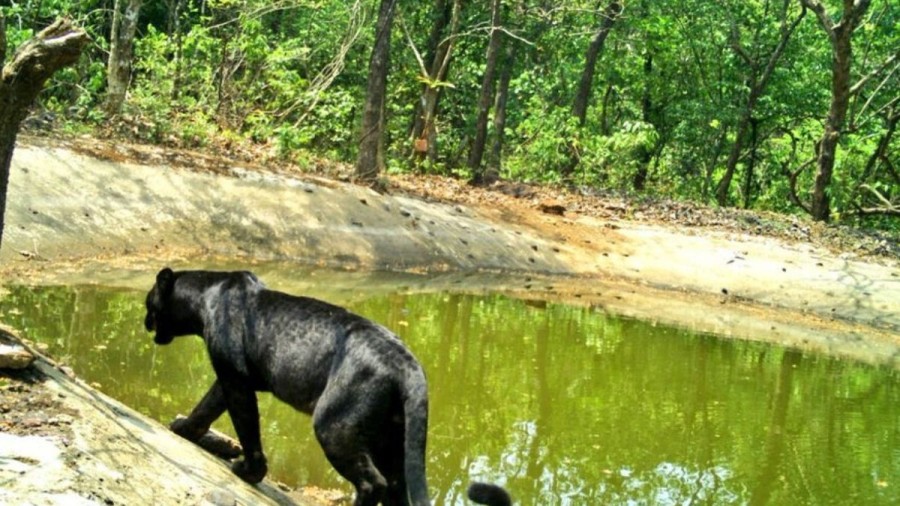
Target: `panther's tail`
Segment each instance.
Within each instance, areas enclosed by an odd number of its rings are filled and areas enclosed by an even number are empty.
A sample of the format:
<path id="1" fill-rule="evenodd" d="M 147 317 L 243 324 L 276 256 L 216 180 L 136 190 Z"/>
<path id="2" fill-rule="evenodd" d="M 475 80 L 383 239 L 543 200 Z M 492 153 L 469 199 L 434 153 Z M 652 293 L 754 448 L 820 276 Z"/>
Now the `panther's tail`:
<path id="1" fill-rule="evenodd" d="M 417 367 L 408 372 L 402 390 L 405 423 L 404 432 L 404 472 L 409 500 L 411 506 L 429 506 L 430 502 L 425 469 L 425 455 L 428 419 L 428 408 L 427 387 L 424 372 Z M 510 495 L 501 487 L 496 485 L 476 482 L 471 484 L 468 490 L 468 496 L 472 501 L 489 506 L 511 506 Z"/>
<path id="2" fill-rule="evenodd" d="M 414 506 L 430 506 L 430 501 L 425 470 L 425 455 L 428 419 L 428 409 L 427 386 L 424 374 L 421 368 L 417 367 L 408 373 L 402 393 L 403 399 L 405 424 L 404 433 L 404 472 L 410 504 Z"/>
<path id="3" fill-rule="evenodd" d="M 511 506 L 511 498 L 505 489 L 497 485 L 478 482 L 474 482 L 469 486 L 467 494 L 470 500 L 480 504 L 491 506 Z"/>

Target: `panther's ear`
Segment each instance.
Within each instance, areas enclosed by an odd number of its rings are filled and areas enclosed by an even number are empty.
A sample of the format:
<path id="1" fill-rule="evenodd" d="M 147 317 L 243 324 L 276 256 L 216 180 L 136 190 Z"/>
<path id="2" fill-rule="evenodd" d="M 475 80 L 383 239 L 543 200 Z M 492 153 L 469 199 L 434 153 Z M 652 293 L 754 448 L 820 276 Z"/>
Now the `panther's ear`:
<path id="1" fill-rule="evenodd" d="M 175 275 L 173 271 L 168 267 L 166 267 L 157 274 L 156 281 L 158 292 L 162 297 L 168 297 L 174 289 Z"/>

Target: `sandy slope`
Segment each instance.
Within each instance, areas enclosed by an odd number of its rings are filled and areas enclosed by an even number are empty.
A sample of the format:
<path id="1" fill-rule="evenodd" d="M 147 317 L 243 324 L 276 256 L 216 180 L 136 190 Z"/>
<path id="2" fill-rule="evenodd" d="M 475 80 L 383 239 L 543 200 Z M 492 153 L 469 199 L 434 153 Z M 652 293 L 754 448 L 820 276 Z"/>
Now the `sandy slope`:
<path id="1" fill-rule="evenodd" d="M 35 282 L 67 272 L 79 273 L 78 261 L 98 259 L 101 265 L 124 263 L 151 274 L 162 262 L 188 262 L 211 256 L 250 261 L 283 260 L 346 268 L 464 273 L 479 272 L 504 273 L 512 276 L 469 276 L 464 283 L 471 289 L 503 289 L 523 296 L 568 298 L 626 314 L 733 336 L 807 346 L 877 362 L 900 363 L 895 351 L 900 343 L 900 272 L 896 259 L 876 263 L 809 244 L 735 232 L 657 224 L 569 212 L 562 216 L 544 212 L 527 200 L 463 187 L 429 189 L 428 181 L 413 190 L 401 179 L 389 194 L 334 180 L 279 174 L 221 159 L 210 165 L 207 158 L 176 162 L 193 169 L 171 167 L 172 154 L 159 149 L 136 157 L 134 149 L 106 152 L 105 161 L 83 154 L 83 146 L 37 139 L 16 149 L 0 261 L 7 279 Z M 475 195 L 463 204 L 448 202 L 447 193 Z M 532 276 L 552 277 L 546 284 L 521 281 Z"/>

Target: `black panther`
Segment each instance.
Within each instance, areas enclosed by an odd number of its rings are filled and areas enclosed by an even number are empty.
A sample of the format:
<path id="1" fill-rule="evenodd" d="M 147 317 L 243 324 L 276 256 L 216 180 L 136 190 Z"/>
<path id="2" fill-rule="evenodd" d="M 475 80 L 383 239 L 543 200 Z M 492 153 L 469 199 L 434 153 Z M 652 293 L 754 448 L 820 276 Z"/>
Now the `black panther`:
<path id="1" fill-rule="evenodd" d="M 204 339 L 217 379 L 189 416 L 171 423 L 172 431 L 196 443 L 227 409 L 243 451 L 243 459 L 232 464 L 233 473 L 249 483 L 261 482 L 268 470 L 261 442 L 256 391 L 268 391 L 298 410 L 312 415 L 315 434 L 329 461 L 356 489 L 355 505 L 429 505 L 425 468 L 428 399 L 426 377 L 420 364 L 395 334 L 382 326 L 335 305 L 311 298 L 295 296 L 268 289 L 251 272 L 173 271 L 167 267 L 159 272 L 153 287 L 146 296 L 146 330 L 155 332 L 155 343 L 165 346 L 178 336 L 199 335 Z M 509 497 L 500 486 L 476 483 L 468 490 L 472 501 L 498 506 L 510 504 Z"/>

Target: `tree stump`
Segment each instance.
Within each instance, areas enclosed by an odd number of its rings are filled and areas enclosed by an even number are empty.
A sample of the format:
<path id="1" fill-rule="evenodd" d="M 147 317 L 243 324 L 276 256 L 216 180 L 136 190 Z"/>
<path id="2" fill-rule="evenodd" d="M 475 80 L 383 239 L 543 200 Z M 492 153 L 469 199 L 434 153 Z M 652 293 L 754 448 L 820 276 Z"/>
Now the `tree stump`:
<path id="1" fill-rule="evenodd" d="M 47 80 L 57 71 L 76 62 L 89 40 L 87 34 L 67 19 L 60 19 L 37 34 L 18 49 L 9 61 L 0 70 L 0 242 L 2 242 L 3 221 L 9 177 L 9 169 L 19 127 Z M 0 47 L 6 48 L 5 21 L 0 13 Z M 4 63 L 5 55 L 0 52 L 0 64 Z"/>

